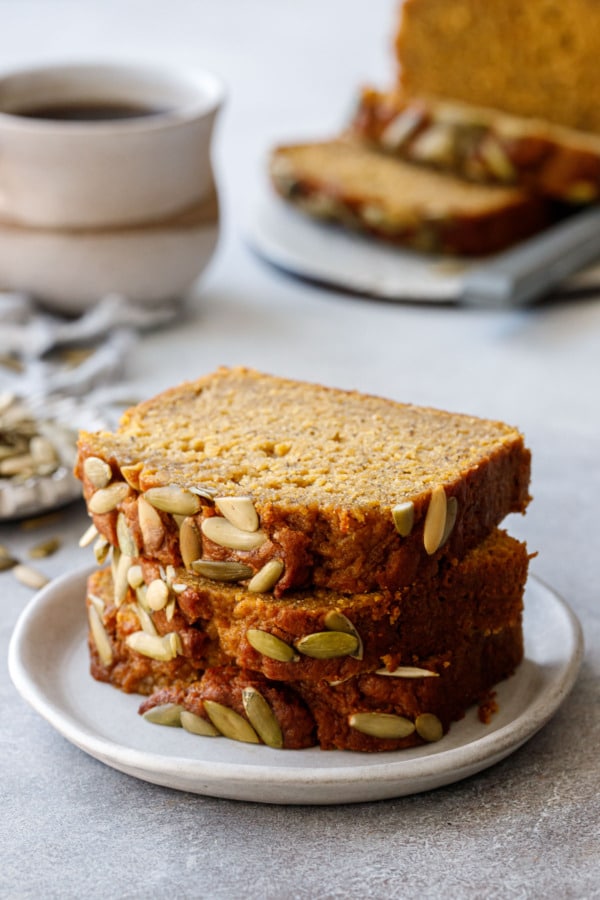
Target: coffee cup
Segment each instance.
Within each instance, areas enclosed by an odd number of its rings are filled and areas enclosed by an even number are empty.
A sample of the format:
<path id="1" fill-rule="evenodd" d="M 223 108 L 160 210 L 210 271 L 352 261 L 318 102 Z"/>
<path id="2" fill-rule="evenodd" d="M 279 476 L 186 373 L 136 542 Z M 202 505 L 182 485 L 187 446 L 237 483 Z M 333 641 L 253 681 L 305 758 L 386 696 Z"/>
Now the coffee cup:
<path id="1" fill-rule="evenodd" d="M 86 64 L 40 66 L 0 75 L 0 286 L 28 291 L 68 311 L 76 311 L 108 291 L 122 292 L 135 302 L 161 300 L 183 292 L 204 269 L 214 250 L 218 231 L 218 206 L 211 160 L 211 143 L 215 119 L 224 99 L 221 81 L 209 72 L 186 72 L 159 66 L 116 63 Z"/>

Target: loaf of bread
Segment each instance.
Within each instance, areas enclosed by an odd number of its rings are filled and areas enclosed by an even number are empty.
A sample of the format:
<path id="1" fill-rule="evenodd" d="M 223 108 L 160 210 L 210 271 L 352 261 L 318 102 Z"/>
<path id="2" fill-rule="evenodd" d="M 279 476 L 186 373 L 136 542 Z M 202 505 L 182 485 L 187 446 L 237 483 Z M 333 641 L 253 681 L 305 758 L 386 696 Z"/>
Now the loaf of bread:
<path id="1" fill-rule="evenodd" d="M 551 213 L 544 201 L 514 188 L 467 183 L 453 176 L 429 171 L 377 152 L 354 140 L 333 140 L 308 144 L 281 146 L 273 151 L 270 164 L 271 180 L 277 192 L 301 211 L 319 219 L 343 225 L 408 248 L 426 252 L 474 256 L 493 253 L 529 236 L 551 222 Z"/>
<path id="2" fill-rule="evenodd" d="M 479 0 L 405 0 L 401 8 L 401 19 L 396 41 L 400 86 L 407 99 L 427 96 L 495 109 L 520 117 L 531 117 L 585 132 L 600 134 L 600 67 L 600 5 L 594 0 L 527 0 L 507 0 L 487 4 Z"/>
<path id="3" fill-rule="evenodd" d="M 523 655 L 520 613 L 500 627 L 501 609 L 496 612 L 497 627 L 480 629 L 461 636 L 451 648 L 389 671 L 386 667 L 333 681 L 322 679 L 279 681 L 251 668 L 244 669 L 223 658 L 219 665 L 214 640 L 196 628 L 165 632 L 165 618 L 143 610 L 132 587 L 118 607 L 114 602 L 114 586 L 109 568 L 92 574 L 88 583 L 87 600 L 90 629 L 91 670 L 94 677 L 127 691 L 150 695 L 139 709 L 152 723 L 181 726 L 201 736 L 222 736 L 280 748 L 297 749 L 318 745 L 323 749 L 345 749 L 365 751 L 396 750 L 440 739 L 453 721 L 462 717 L 471 704 L 487 700 L 491 687 L 514 672 Z M 207 636 L 204 643 L 189 640 L 189 630 Z M 131 641 L 131 636 L 143 634 L 148 641 Z M 172 644 L 177 644 L 175 655 L 170 654 Z"/>
<path id="4" fill-rule="evenodd" d="M 518 117 L 487 108 L 477 107 L 455 101 L 434 99 L 425 95 L 408 99 L 400 91 L 382 92 L 367 87 L 362 93 L 348 132 L 373 148 L 396 157 L 451 173 L 475 182 L 513 185 L 569 203 L 580 204 L 595 201 L 600 194 L 600 135 L 586 133 L 551 124 L 539 119 Z"/>
<path id="5" fill-rule="evenodd" d="M 92 519 L 105 540 L 130 557 L 140 556 L 219 581 L 234 581 L 251 591 L 273 591 L 278 598 L 289 590 L 314 586 L 347 593 L 397 590 L 436 570 L 440 559 L 459 559 L 488 536 L 509 512 L 523 512 L 529 500 L 530 455 L 519 431 L 502 423 L 399 403 L 372 396 L 287 380 L 239 368 L 221 369 L 194 382 L 183 384 L 127 411 L 117 432 L 81 433 L 76 468 Z"/>

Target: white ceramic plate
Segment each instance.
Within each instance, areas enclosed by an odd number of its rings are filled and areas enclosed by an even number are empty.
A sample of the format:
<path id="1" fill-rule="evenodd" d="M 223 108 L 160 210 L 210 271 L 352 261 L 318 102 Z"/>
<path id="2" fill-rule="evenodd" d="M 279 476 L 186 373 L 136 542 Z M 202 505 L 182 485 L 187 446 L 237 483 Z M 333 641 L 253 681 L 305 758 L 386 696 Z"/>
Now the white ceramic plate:
<path id="1" fill-rule="evenodd" d="M 252 217 L 246 229 L 249 244 L 258 255 L 277 267 L 295 276 L 353 293 L 393 301 L 454 304 L 461 298 L 464 275 L 484 260 L 475 262 L 402 250 L 334 226 L 321 223 L 302 214 L 266 190 L 255 201 Z M 560 289 L 560 296 L 600 287 L 600 266 L 595 266 L 568 280 Z"/>
<path id="2" fill-rule="evenodd" d="M 328 804 L 378 800 L 420 792 L 458 781 L 498 762 L 523 744 L 549 720 L 574 684 L 582 654 L 581 629 L 569 607 L 549 588 L 533 578 L 527 586 L 525 624 L 526 658 L 516 674 L 497 688 L 499 711 L 488 726 L 480 724 L 474 708 L 439 743 L 394 753 L 364 754 L 314 749 L 299 751 L 278 751 L 266 747 L 192 735 L 183 730 L 151 725 L 136 714 L 140 697 L 123 694 L 110 686 L 95 682 L 88 673 L 84 598 L 87 570 L 58 578 L 36 595 L 19 620 L 10 644 L 9 663 L 11 677 L 23 697 L 68 740 L 107 765 L 149 782 L 201 794 L 241 800 L 288 804 Z"/>

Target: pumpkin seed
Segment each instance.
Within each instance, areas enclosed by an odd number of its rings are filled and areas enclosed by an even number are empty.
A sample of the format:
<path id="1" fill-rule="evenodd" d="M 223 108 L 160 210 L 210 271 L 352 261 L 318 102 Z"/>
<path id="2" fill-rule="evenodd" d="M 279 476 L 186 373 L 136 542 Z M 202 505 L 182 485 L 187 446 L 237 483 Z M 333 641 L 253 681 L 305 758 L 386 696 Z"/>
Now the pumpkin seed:
<path id="1" fill-rule="evenodd" d="M 458 500 L 454 497 L 447 498 L 447 505 L 446 518 L 443 535 L 440 544 L 441 547 L 446 543 L 454 527 L 456 521 L 458 509 Z"/>
<path id="2" fill-rule="evenodd" d="M 251 579 L 247 586 L 248 591 L 253 592 L 266 592 L 271 590 L 280 578 L 284 569 L 284 562 L 280 559 L 272 559 L 265 564 Z"/>
<path id="3" fill-rule="evenodd" d="M 187 731 L 194 734 L 204 736 L 220 736 L 220 732 L 210 721 L 187 710 L 182 710 L 180 716 L 180 721 L 183 728 Z"/>
<path id="4" fill-rule="evenodd" d="M 113 660 L 113 654 L 112 645 L 101 618 L 100 614 L 94 605 L 88 606 L 88 619 L 93 640 L 97 650 L 100 660 L 104 666 L 110 666 Z"/>
<path id="5" fill-rule="evenodd" d="M 207 578 L 224 582 L 236 582 L 251 577 L 254 571 L 248 566 L 241 563 L 235 562 L 204 560 L 200 559 L 193 562 L 191 566 L 194 572 Z"/>
<path id="6" fill-rule="evenodd" d="M 165 582 L 161 579 L 155 579 L 148 585 L 146 595 L 146 602 L 149 608 L 154 611 L 162 610 L 167 604 L 169 597 L 169 589 Z"/>
<path id="7" fill-rule="evenodd" d="M 160 661 L 169 661 L 175 658 L 178 653 L 174 649 L 170 634 L 162 636 L 147 634 L 143 631 L 138 631 L 130 634 L 126 637 L 125 642 L 128 647 L 142 655 Z"/>
<path id="8" fill-rule="evenodd" d="M 99 533 L 94 523 L 92 523 L 86 530 L 79 540 L 78 546 L 82 548 L 89 546 L 95 539 Z"/>
<path id="9" fill-rule="evenodd" d="M 259 691 L 252 687 L 245 687 L 242 692 L 242 698 L 246 714 L 251 724 L 263 742 L 268 746 L 278 749 L 283 748 L 283 735 L 279 723 L 267 701 Z"/>
<path id="10" fill-rule="evenodd" d="M 205 485 L 196 485 L 194 486 L 189 486 L 188 489 L 191 492 L 204 499 L 212 501 L 214 497 L 218 490 L 209 487 Z"/>
<path id="11" fill-rule="evenodd" d="M 172 598 L 167 604 L 165 608 L 165 615 L 167 622 L 171 622 L 175 613 L 176 605 L 175 598 Z"/>
<path id="12" fill-rule="evenodd" d="M 369 712 L 353 713 L 349 718 L 349 725 L 356 730 L 364 734 L 381 739 L 402 739 L 412 734 L 415 730 L 415 724 L 405 717 L 392 714 Z"/>
<path id="13" fill-rule="evenodd" d="M 236 550 L 248 551 L 259 548 L 268 539 L 263 531 L 250 532 L 241 530 L 225 518 L 217 515 L 203 520 L 201 527 L 203 533 L 207 538 L 220 546 Z"/>
<path id="14" fill-rule="evenodd" d="M 440 740 L 443 736 L 443 727 L 441 722 L 438 717 L 430 713 L 424 713 L 416 717 L 415 724 L 416 730 L 420 737 L 429 742 L 435 742 Z"/>
<path id="15" fill-rule="evenodd" d="M 98 489 L 90 498 L 88 502 L 88 507 L 89 511 L 95 514 L 104 514 L 112 511 L 123 501 L 128 494 L 130 490 L 129 486 L 126 482 L 118 481 L 106 487 Z"/>
<path id="16" fill-rule="evenodd" d="M 392 512 L 392 516 L 396 530 L 402 537 L 408 536 L 412 530 L 414 522 L 414 504 L 411 500 L 393 506 Z"/>
<path id="17" fill-rule="evenodd" d="M 0 556 L 0 572 L 8 570 L 13 568 L 18 565 L 18 560 L 10 555 L 2 553 Z"/>
<path id="18" fill-rule="evenodd" d="M 151 552 L 154 552 L 159 549 L 164 539 L 165 532 L 161 517 L 155 508 L 141 494 L 137 501 L 137 505 L 138 521 L 144 544 L 145 549 Z"/>
<path id="19" fill-rule="evenodd" d="M 300 639 L 296 644 L 297 650 L 304 655 L 316 659 L 326 659 L 349 656 L 357 651 L 359 642 L 355 635 L 337 631 L 327 631 L 308 635 Z"/>
<path id="20" fill-rule="evenodd" d="M 135 539 L 124 514 L 120 512 L 117 518 L 116 530 L 118 543 L 121 553 L 131 557 L 138 557 L 139 551 Z"/>
<path id="21" fill-rule="evenodd" d="M 238 497 L 219 497 L 214 500 L 216 506 L 225 518 L 235 527 L 246 532 L 256 532 L 259 527 L 259 519 L 252 499 L 248 496 L 242 496 Z"/>
<path id="22" fill-rule="evenodd" d="M 109 542 L 102 536 L 100 536 L 94 545 L 93 551 L 98 565 L 102 565 L 105 561 L 108 555 L 110 548 Z"/>
<path id="23" fill-rule="evenodd" d="M 44 574 L 33 568 L 19 563 L 12 567 L 12 572 L 17 580 L 24 585 L 33 589 L 38 590 L 42 588 L 49 583 L 49 579 Z"/>
<path id="24" fill-rule="evenodd" d="M 425 549 L 428 555 L 432 555 L 438 549 L 441 544 L 445 528 L 447 512 L 447 501 L 445 491 L 443 486 L 437 486 L 432 492 L 424 526 L 424 543 Z"/>
<path id="25" fill-rule="evenodd" d="M 131 605 L 137 617 L 142 629 L 146 634 L 157 635 L 158 633 L 151 616 L 147 610 L 138 603 Z"/>
<path id="26" fill-rule="evenodd" d="M 181 714 L 183 709 L 180 705 L 172 703 L 166 703 L 155 706 L 143 713 L 143 717 L 146 721 L 159 725 L 175 727 L 181 727 Z"/>
<path id="27" fill-rule="evenodd" d="M 150 504 L 154 507 L 168 513 L 189 516 L 196 514 L 200 508 L 200 499 L 197 494 L 176 485 L 152 488 L 146 491 L 143 495 Z"/>
<path id="28" fill-rule="evenodd" d="M 83 472 L 85 477 L 95 489 L 105 488 L 110 483 L 112 476 L 112 471 L 110 466 L 103 460 L 97 457 L 89 457 L 84 460 L 83 467 Z"/>
<path id="29" fill-rule="evenodd" d="M 130 566 L 127 574 L 127 578 L 129 586 L 135 590 L 139 587 L 144 583 L 142 567 L 138 564 Z"/>
<path id="30" fill-rule="evenodd" d="M 328 630 L 346 633 L 355 637 L 358 643 L 357 649 L 354 653 L 348 654 L 353 658 L 362 659 L 364 654 L 364 649 L 362 640 L 358 632 L 353 624 L 344 614 L 337 610 L 333 610 L 326 614 L 324 621 L 325 626 Z"/>
<path id="31" fill-rule="evenodd" d="M 439 677 L 439 673 L 429 670 L 417 667 L 405 666 L 400 666 L 390 672 L 387 668 L 383 668 L 376 670 L 375 674 L 390 677 L 407 678 L 409 679 L 427 677 Z"/>
<path id="32" fill-rule="evenodd" d="M 100 616 L 102 616 L 104 612 L 105 608 L 105 603 L 102 597 L 90 592 L 87 596 L 87 598 L 90 602 L 96 609 Z"/>
<path id="33" fill-rule="evenodd" d="M 61 540 L 57 537 L 50 538 L 33 546 L 28 552 L 28 556 L 33 559 L 38 559 L 45 558 L 54 554 L 61 547 Z"/>
<path id="34" fill-rule="evenodd" d="M 147 588 L 145 584 L 141 584 L 138 588 L 135 589 L 136 597 L 137 601 L 141 608 L 150 614 L 151 612 L 146 600 Z"/>
<path id="35" fill-rule="evenodd" d="M 142 470 L 142 466 L 139 462 L 138 464 L 122 466 L 120 471 L 122 476 L 129 485 L 138 493 L 140 487 L 139 482 L 139 478 Z"/>
<path id="36" fill-rule="evenodd" d="M 239 714 L 233 710 L 215 701 L 207 700 L 203 700 L 203 706 L 213 725 L 220 731 L 223 736 L 233 740 L 250 743 L 261 743 L 253 727 Z"/>
<path id="37" fill-rule="evenodd" d="M 132 562 L 132 558 L 120 553 L 113 578 L 114 598 L 115 607 L 119 608 L 123 602 L 127 594 L 129 588 L 128 579 L 128 571 Z"/>
<path id="38" fill-rule="evenodd" d="M 287 662 L 296 661 L 298 658 L 292 647 L 279 638 L 272 634 L 258 629 L 249 629 L 246 633 L 246 638 L 251 646 L 262 655 L 274 660 L 282 662 Z"/>
<path id="39" fill-rule="evenodd" d="M 194 561 L 199 559 L 202 555 L 202 545 L 200 535 L 193 518 L 185 518 L 181 524 L 179 531 L 179 549 L 185 569 L 189 569 Z"/>

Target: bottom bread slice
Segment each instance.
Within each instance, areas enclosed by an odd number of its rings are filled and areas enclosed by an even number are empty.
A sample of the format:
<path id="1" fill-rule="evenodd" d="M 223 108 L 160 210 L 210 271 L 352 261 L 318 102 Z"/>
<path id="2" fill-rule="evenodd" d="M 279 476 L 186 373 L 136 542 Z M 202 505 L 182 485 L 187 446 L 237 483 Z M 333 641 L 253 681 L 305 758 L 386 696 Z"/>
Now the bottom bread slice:
<path id="1" fill-rule="evenodd" d="M 475 634 L 460 647 L 424 662 L 424 669 L 413 668 L 401 676 L 392 677 L 376 673 L 357 676 L 338 684 L 297 682 L 293 685 L 269 680 L 259 673 L 232 666 L 208 669 L 199 680 L 190 684 L 179 683 L 159 690 L 141 704 L 140 713 L 168 725 L 181 724 L 206 735 L 206 727 L 213 726 L 215 735 L 287 749 L 299 749 L 315 745 L 324 750 L 334 749 L 373 752 L 398 750 L 440 740 L 454 721 L 461 719 L 474 703 L 483 703 L 482 723 L 487 717 L 491 689 L 499 682 L 513 674 L 524 655 L 521 624 L 510 626 L 495 634 Z M 188 723 L 182 712 L 193 716 L 192 722 Z"/>
<path id="2" fill-rule="evenodd" d="M 469 183 L 454 176 L 433 171 L 382 154 L 351 140 L 333 140 L 299 145 L 280 146 L 273 151 L 270 163 L 271 180 L 277 192 L 285 199 L 309 215 L 346 226 L 399 245 L 426 252 L 476 256 L 496 252 L 527 237 L 550 223 L 552 211 L 543 199 L 514 188 Z"/>
<path id="3" fill-rule="evenodd" d="M 450 650 L 397 667 L 392 674 L 385 668 L 331 682 L 324 679 L 285 683 L 233 664 L 224 654 L 215 635 L 178 622 L 179 629 L 160 635 L 137 603 L 132 588 L 121 606 L 115 608 L 112 574 L 109 569 L 96 572 L 88 581 L 87 604 L 90 626 L 91 675 L 125 691 L 151 695 L 139 709 L 159 723 L 181 725 L 202 734 L 211 733 L 296 750 L 317 745 L 324 749 L 368 751 L 396 750 L 440 739 L 454 721 L 462 717 L 471 704 L 487 700 L 493 686 L 513 673 L 523 656 L 521 617 L 496 629 L 479 629 L 466 633 Z M 141 643 L 129 644 L 130 635 L 145 635 Z"/>

